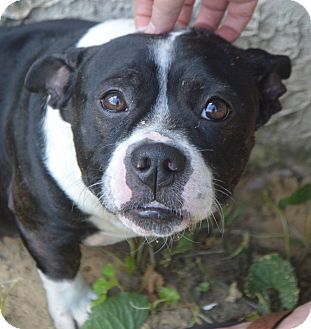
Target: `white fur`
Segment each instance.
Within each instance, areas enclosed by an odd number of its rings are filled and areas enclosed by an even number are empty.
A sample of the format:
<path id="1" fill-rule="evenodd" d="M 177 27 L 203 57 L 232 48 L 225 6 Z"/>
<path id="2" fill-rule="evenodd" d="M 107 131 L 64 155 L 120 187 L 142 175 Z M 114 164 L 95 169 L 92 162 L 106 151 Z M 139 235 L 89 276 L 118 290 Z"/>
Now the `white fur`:
<path id="1" fill-rule="evenodd" d="M 121 36 L 135 32 L 135 27 L 134 20 L 130 19 L 118 19 L 116 20 L 110 20 L 103 23 L 98 24 L 93 27 L 81 38 L 77 44 L 77 47 L 88 47 L 101 45 L 110 41 L 111 40 Z"/>
<path id="2" fill-rule="evenodd" d="M 167 90 L 168 74 L 170 67 L 172 61 L 174 56 L 174 46 L 173 48 L 174 41 L 170 38 L 162 39 L 157 41 L 155 45 L 153 45 L 152 49 L 154 60 L 157 66 L 157 75 L 159 86 L 159 93 L 155 104 L 154 109 L 156 113 L 154 114 L 165 120 L 168 115 L 169 110 L 168 107 Z"/>
<path id="3" fill-rule="evenodd" d="M 151 55 L 154 59 L 157 66 L 157 75 L 159 86 L 159 93 L 153 111 L 155 116 L 163 121 L 167 119 L 169 112 L 168 106 L 167 91 L 168 75 L 170 68 L 171 64 L 174 60 L 175 52 L 175 41 L 177 37 L 187 32 L 185 31 L 181 31 L 179 32 L 174 32 L 170 33 L 168 37 L 163 39 L 158 40 L 150 47 Z"/>
<path id="4" fill-rule="evenodd" d="M 87 187 L 84 183 L 81 176 L 81 171 L 78 165 L 73 139 L 73 135 L 70 124 L 64 121 L 61 117 L 59 111 L 48 106 L 46 112 L 43 124 L 43 130 L 45 138 L 45 154 L 44 163 L 50 174 L 54 179 L 58 185 L 80 210 L 90 215 L 89 219 L 99 230 L 103 231 L 102 238 L 102 244 L 111 244 L 134 236 L 133 232 L 131 232 L 118 220 L 116 216 L 106 211 L 98 199 Z M 92 239 L 90 236 L 86 243 L 91 244 Z"/>
<path id="5" fill-rule="evenodd" d="M 43 126 L 45 138 L 45 158 L 44 162 L 51 175 L 66 194 L 81 210 L 88 214 L 97 216 L 101 218 L 105 216 L 106 212 L 95 195 L 88 189 L 82 180 L 81 173 L 77 160 L 73 139 L 73 135 L 70 124 L 64 121 L 61 117 L 59 111 L 48 106 L 47 108 Z"/>
<path id="6" fill-rule="evenodd" d="M 75 329 L 74 319 L 80 327 L 87 319 L 90 311 L 91 301 L 96 298 L 95 294 L 87 285 L 79 273 L 73 280 L 53 280 L 48 277 L 39 271 L 40 276 L 47 295 L 48 305 L 49 311 L 52 318 L 57 329 Z"/>

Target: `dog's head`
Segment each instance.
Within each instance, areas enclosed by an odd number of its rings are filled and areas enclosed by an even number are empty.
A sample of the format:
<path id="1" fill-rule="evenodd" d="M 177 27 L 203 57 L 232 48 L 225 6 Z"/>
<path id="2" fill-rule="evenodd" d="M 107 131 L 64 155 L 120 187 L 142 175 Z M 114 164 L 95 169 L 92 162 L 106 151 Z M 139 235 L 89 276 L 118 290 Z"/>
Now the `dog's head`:
<path id="1" fill-rule="evenodd" d="M 125 225 L 140 235 L 166 236 L 181 230 L 210 216 L 232 191 L 245 167 L 254 143 L 254 131 L 266 122 L 270 116 L 282 108 L 278 99 L 286 90 L 281 80 L 290 76 L 290 62 L 287 57 L 272 55 L 264 51 L 255 49 L 244 50 L 236 48 L 215 35 L 201 29 L 158 36 L 136 34 L 118 38 L 102 46 L 73 50 L 61 55 L 49 56 L 39 60 L 31 68 L 26 79 L 26 85 L 31 91 L 49 93 L 49 105 L 60 110 L 63 118 L 71 124 L 78 163 L 85 183 L 100 200 L 106 209 L 116 214 Z"/>

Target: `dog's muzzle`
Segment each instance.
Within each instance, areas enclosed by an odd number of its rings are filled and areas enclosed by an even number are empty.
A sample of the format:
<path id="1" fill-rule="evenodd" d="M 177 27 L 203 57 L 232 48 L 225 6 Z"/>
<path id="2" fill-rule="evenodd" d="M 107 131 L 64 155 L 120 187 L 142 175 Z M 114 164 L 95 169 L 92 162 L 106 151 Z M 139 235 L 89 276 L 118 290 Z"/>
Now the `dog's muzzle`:
<path id="1" fill-rule="evenodd" d="M 129 138 L 118 145 L 112 157 L 103 179 L 103 202 L 107 208 L 119 215 L 120 220 L 129 228 L 140 235 L 147 235 L 166 236 L 178 232 L 206 218 L 211 214 L 214 195 L 211 172 L 205 163 L 200 153 L 181 136 L 175 135 L 167 137 L 156 132 L 135 133 Z"/>

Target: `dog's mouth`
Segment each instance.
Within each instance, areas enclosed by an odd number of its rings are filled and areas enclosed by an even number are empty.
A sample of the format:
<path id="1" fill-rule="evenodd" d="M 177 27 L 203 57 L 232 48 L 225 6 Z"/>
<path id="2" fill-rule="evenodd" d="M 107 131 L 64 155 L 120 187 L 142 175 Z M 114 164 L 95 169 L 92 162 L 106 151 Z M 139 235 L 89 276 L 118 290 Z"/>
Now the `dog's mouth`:
<path id="1" fill-rule="evenodd" d="M 143 206 L 139 206 L 131 210 L 139 216 L 143 218 L 149 219 L 160 220 L 165 220 L 173 216 L 177 216 L 182 218 L 183 216 L 181 212 L 178 215 L 178 211 L 170 208 L 156 201 L 154 201 L 150 203 Z"/>
<path id="2" fill-rule="evenodd" d="M 181 230 L 185 228 L 183 223 L 186 216 L 185 211 L 170 208 L 156 201 L 151 202 L 151 203 L 140 206 L 132 207 L 128 209 L 123 209 L 122 214 L 123 220 L 125 224 L 138 233 L 143 235 L 147 235 L 166 236 Z"/>

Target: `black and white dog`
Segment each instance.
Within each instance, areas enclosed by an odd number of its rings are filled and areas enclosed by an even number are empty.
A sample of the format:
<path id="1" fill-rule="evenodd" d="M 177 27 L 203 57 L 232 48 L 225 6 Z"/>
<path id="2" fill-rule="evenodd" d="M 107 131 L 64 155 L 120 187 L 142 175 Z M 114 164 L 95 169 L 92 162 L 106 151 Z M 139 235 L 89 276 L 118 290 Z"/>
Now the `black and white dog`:
<path id="1" fill-rule="evenodd" d="M 253 49 L 246 50 L 238 49 L 215 35 L 204 30 L 184 30 L 163 35 L 129 34 L 135 31 L 132 21 L 117 20 L 99 24 L 76 20 L 63 20 L 0 28 L 0 205 L 2 229 L 8 228 L 8 222 L 15 222 L 25 245 L 36 262 L 47 294 L 50 313 L 57 329 L 74 329 L 76 325 L 81 326 L 87 318 L 90 302 L 94 296 L 79 274 L 80 258 L 80 244 L 95 245 L 107 245 L 135 236 L 168 236 L 185 229 L 209 217 L 225 200 L 223 191 L 232 191 L 242 173 L 254 144 L 254 131 L 282 108 L 278 99 L 286 90 L 281 80 L 290 76 L 290 62 L 288 58 Z"/>

